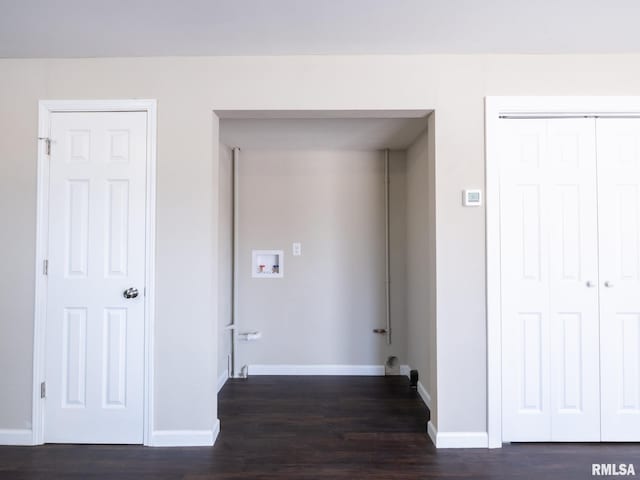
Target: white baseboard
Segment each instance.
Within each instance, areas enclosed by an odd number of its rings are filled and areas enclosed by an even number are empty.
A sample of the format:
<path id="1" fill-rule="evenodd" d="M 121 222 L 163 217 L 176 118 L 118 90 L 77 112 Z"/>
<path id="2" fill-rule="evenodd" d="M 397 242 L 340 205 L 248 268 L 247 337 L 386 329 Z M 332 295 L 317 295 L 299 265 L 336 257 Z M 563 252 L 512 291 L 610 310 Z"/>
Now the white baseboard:
<path id="1" fill-rule="evenodd" d="M 218 419 L 217 418 L 213 428 L 212 435 L 212 444 L 216 444 L 215 443 L 219 435 L 221 428 L 220 420 Z"/>
<path id="2" fill-rule="evenodd" d="M 433 444 L 438 448 L 488 448 L 488 434 L 485 432 L 438 432 L 432 421 L 428 421 L 427 432 Z M 431 412 L 432 409 L 432 399 L 422 383 L 418 380 L 417 389 L 419 395 Z"/>
<path id="3" fill-rule="evenodd" d="M 362 376 L 385 376 L 385 369 L 383 365 L 300 365 L 282 364 L 280 365 L 249 365 L 248 370 L 249 375 L 329 375 Z"/>
<path id="4" fill-rule="evenodd" d="M 212 430 L 165 430 L 153 431 L 150 446 L 157 447 L 183 447 L 206 446 L 212 446 L 215 442 L 220 431 L 220 422 L 217 420 Z"/>
<path id="5" fill-rule="evenodd" d="M 32 430 L 26 429 L 0 429 L 0 445 L 24 446 L 29 445 L 34 445 L 33 436 Z"/>
<path id="6" fill-rule="evenodd" d="M 223 371 L 218 378 L 217 387 L 217 393 L 219 393 L 221 389 L 222 389 L 229 377 L 229 373 L 228 370 Z"/>
<path id="7" fill-rule="evenodd" d="M 427 425 L 427 433 L 433 444 L 433 445 L 437 447 L 437 430 L 432 421 L 429 421 Z"/>
<path id="8" fill-rule="evenodd" d="M 456 448 L 488 448 L 488 434 L 485 432 L 438 432 L 436 428 L 430 420 L 427 427 L 428 434 L 437 449 Z"/>
<path id="9" fill-rule="evenodd" d="M 419 395 L 431 412 L 432 409 L 432 400 L 431 396 L 420 381 L 418 381 L 417 386 L 417 390 Z"/>
<path id="10" fill-rule="evenodd" d="M 432 411 L 432 400 L 431 396 L 422 383 L 418 380 L 417 386 L 417 390 L 419 395 L 428 408 Z M 408 365 L 400 365 L 400 371 L 401 375 L 406 375 L 408 378 L 410 375 L 411 367 Z"/>

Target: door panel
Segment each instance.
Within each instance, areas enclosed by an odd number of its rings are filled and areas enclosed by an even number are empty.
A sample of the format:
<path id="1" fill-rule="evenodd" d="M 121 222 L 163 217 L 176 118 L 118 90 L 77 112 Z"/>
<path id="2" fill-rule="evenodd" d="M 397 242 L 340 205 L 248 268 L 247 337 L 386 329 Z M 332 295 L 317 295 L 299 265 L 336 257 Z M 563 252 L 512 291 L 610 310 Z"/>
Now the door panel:
<path id="1" fill-rule="evenodd" d="M 544 182 L 548 144 L 545 122 L 522 121 L 504 123 L 504 149 L 501 153 L 501 229 L 503 372 L 503 441 L 542 441 L 551 439 L 551 420 L 549 387 L 549 345 L 547 339 L 549 335 L 549 268 L 544 259 L 548 257 L 548 243 L 542 240 L 547 236 L 544 203 L 547 188 Z"/>
<path id="2" fill-rule="evenodd" d="M 599 357 L 598 273 L 597 200 L 595 132 L 594 119 L 556 119 L 547 121 L 549 144 L 547 177 L 549 196 L 546 206 L 549 224 L 549 254 L 550 338 L 550 380 L 552 441 L 600 441 Z"/>
<path id="3" fill-rule="evenodd" d="M 594 120 L 559 119 L 555 120 L 504 120 L 505 148 L 501 153 L 501 239 L 503 362 L 503 440 L 508 441 L 591 441 L 599 439 L 598 346 L 597 242 L 595 138 Z"/>
<path id="4" fill-rule="evenodd" d="M 46 344 L 46 371 L 47 393 L 45 412 L 45 442 L 86 443 L 143 443 L 144 316 L 145 232 L 146 112 L 87 113 L 53 113 L 51 119 L 50 195 L 49 202 L 49 256 Z M 140 290 L 138 298 L 125 299 L 122 292 L 130 287 Z"/>
<path id="5" fill-rule="evenodd" d="M 600 308 L 601 324 L 602 386 L 601 390 L 602 406 L 602 441 L 640 441 L 640 119 L 599 119 L 597 123 L 598 145 L 597 151 L 598 162 L 599 215 L 601 290 Z"/>
<path id="6" fill-rule="evenodd" d="M 86 381 L 87 377 L 86 364 L 86 357 L 87 339 L 86 335 L 87 325 L 87 308 L 65 308 L 62 335 L 63 368 L 62 379 L 63 407 L 84 407 L 86 403 Z"/>

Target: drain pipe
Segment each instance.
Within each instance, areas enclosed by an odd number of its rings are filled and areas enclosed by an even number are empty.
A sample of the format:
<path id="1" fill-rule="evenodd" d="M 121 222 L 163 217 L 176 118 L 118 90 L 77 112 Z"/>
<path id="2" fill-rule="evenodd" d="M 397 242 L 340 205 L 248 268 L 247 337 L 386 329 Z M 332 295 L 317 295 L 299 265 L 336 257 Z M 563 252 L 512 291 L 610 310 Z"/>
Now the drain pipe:
<path id="1" fill-rule="evenodd" d="M 386 328 L 387 344 L 391 345 L 392 341 L 391 330 L 391 302 L 390 285 L 391 281 L 390 272 L 390 188 L 389 165 L 389 149 L 385 149 L 384 154 L 384 185 L 385 207 L 385 286 L 386 308 Z"/>

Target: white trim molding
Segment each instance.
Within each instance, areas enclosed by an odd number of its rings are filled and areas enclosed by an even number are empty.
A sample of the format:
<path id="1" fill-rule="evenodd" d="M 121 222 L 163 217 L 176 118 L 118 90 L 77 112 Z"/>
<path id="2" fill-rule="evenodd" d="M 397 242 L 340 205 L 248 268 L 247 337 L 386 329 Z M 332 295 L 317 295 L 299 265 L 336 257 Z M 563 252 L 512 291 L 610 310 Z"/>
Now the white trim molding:
<path id="1" fill-rule="evenodd" d="M 217 383 L 217 393 L 219 393 L 226 383 L 229 378 L 229 374 L 228 370 L 225 370 L 219 375 Z"/>
<path id="2" fill-rule="evenodd" d="M 38 137 L 48 138 L 50 133 L 51 114 L 57 112 L 145 112 L 147 117 L 146 219 L 145 234 L 146 262 L 145 283 L 146 293 L 144 297 L 145 309 L 144 327 L 145 335 L 144 356 L 145 360 L 144 395 L 143 443 L 148 446 L 152 440 L 153 424 L 154 388 L 153 384 L 154 370 L 155 272 L 156 190 L 157 122 L 157 100 L 134 100 L 43 100 L 39 102 L 39 118 Z M 48 196 L 49 163 L 44 141 L 34 140 L 38 142 L 37 159 L 36 255 L 35 262 L 35 303 L 33 349 L 32 423 L 31 440 L 30 444 L 44 444 L 44 401 L 40 397 L 40 383 L 44 381 L 47 283 L 46 278 L 42 273 L 42 261 L 47 258 L 48 244 Z"/>
<path id="3" fill-rule="evenodd" d="M 431 396 L 424 386 L 421 381 L 417 381 L 417 391 L 420 397 L 425 404 L 431 412 L 432 410 L 432 398 Z M 406 371 L 406 376 L 408 376 L 411 369 L 409 365 L 401 365 L 401 374 L 403 374 L 403 371 Z M 402 368 L 405 367 L 405 370 Z"/>
<path id="4" fill-rule="evenodd" d="M 315 375 L 360 376 L 385 376 L 385 370 L 384 365 L 293 365 L 289 364 L 271 365 L 258 365 L 249 365 L 248 370 L 249 375 L 292 375 L 311 376 Z"/>
<path id="5" fill-rule="evenodd" d="M 410 376 L 410 372 L 411 368 L 409 365 L 400 365 L 400 375 L 408 377 Z"/>
<path id="6" fill-rule="evenodd" d="M 29 429 L 0 429 L 0 445 L 17 446 L 27 446 L 34 445 L 33 436 L 33 431 Z"/>
<path id="7" fill-rule="evenodd" d="M 428 436 L 429 436 L 436 448 L 441 449 L 454 448 L 459 449 L 482 448 L 487 448 L 488 444 L 488 436 L 486 432 L 438 432 L 437 429 L 431 421 L 429 421 L 427 427 Z"/>
<path id="8" fill-rule="evenodd" d="M 432 400 L 431 396 L 420 381 L 418 381 L 417 386 L 417 390 L 419 395 L 427 407 L 428 407 L 431 413 L 432 410 Z"/>
<path id="9" fill-rule="evenodd" d="M 488 432 L 487 447 L 499 449 L 502 445 L 502 378 L 501 355 L 502 349 L 501 324 L 500 231 L 499 185 L 500 116 L 508 115 L 527 118 L 544 117 L 558 117 L 578 115 L 609 116 L 629 116 L 640 117 L 640 97 L 607 96 L 596 96 L 556 97 L 552 96 L 534 97 L 505 97 L 494 96 L 485 98 L 485 149 L 486 247 L 486 276 L 487 342 L 487 424 Z M 445 443 L 452 441 L 456 437 L 450 437 Z"/>
<path id="10" fill-rule="evenodd" d="M 433 444 L 437 449 L 437 430 L 435 426 L 432 422 L 433 421 L 429 420 L 427 426 L 427 433 Z"/>
<path id="11" fill-rule="evenodd" d="M 149 446 L 156 447 L 182 447 L 213 446 L 220 432 L 220 421 L 216 420 L 213 430 L 159 430 L 153 432 Z"/>
<path id="12" fill-rule="evenodd" d="M 419 396 L 424 403 L 428 408 L 431 415 L 433 414 L 432 402 L 432 398 L 431 396 L 424 386 L 421 381 L 418 381 L 417 386 L 417 391 Z M 430 419 L 427 425 L 427 432 L 433 444 L 438 448 L 455 448 L 453 447 L 446 447 L 438 445 L 438 438 L 437 429 Z M 411 368 L 407 365 L 407 377 Z M 441 438 L 440 443 L 442 444 L 443 440 Z M 401 367 L 401 373 L 402 371 L 402 365 Z M 471 448 L 470 446 L 465 448 Z M 445 439 L 445 444 L 447 443 Z"/>

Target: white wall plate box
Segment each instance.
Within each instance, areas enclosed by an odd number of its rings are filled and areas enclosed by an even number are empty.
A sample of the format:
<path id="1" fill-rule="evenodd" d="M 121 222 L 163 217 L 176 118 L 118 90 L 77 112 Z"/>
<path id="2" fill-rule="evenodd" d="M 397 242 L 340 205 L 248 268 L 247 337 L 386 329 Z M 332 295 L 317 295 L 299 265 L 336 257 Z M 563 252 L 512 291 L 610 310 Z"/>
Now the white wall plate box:
<path id="1" fill-rule="evenodd" d="M 252 250 L 252 278 L 283 278 L 284 268 L 283 264 L 284 256 L 282 250 Z"/>

